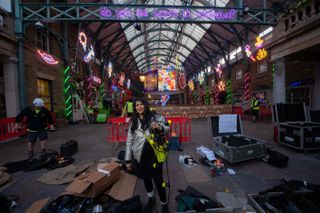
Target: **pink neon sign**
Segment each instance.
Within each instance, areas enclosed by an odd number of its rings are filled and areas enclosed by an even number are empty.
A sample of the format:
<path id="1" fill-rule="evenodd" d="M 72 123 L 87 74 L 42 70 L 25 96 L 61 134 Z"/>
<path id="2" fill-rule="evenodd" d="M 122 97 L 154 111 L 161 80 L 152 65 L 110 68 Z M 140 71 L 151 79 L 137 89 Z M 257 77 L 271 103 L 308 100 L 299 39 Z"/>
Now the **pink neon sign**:
<path id="1" fill-rule="evenodd" d="M 99 78 L 95 76 L 91 75 L 88 79 L 89 80 L 91 80 L 99 84 L 101 84 L 101 78 Z"/>
<path id="2" fill-rule="evenodd" d="M 39 50 L 38 49 L 38 53 L 46 63 L 51 65 L 58 64 L 58 61 L 54 59 L 51 55 L 46 53 L 47 52 L 42 52 Z"/>

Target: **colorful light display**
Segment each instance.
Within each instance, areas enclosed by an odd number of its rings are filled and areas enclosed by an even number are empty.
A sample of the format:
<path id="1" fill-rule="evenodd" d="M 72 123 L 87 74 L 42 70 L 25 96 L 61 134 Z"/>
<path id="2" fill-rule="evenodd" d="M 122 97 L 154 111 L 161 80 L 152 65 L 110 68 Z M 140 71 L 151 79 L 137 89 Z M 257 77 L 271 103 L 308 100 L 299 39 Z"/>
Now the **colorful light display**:
<path id="1" fill-rule="evenodd" d="M 255 45 L 257 49 L 258 47 L 258 49 L 262 47 L 263 45 L 264 40 L 259 36 L 257 36 L 256 39 Z"/>
<path id="2" fill-rule="evenodd" d="M 92 81 L 96 83 L 101 84 L 101 78 L 97 77 L 93 75 L 91 75 L 88 79 L 88 81 Z"/>
<path id="3" fill-rule="evenodd" d="M 161 99 L 160 101 L 162 106 L 165 106 L 170 99 L 170 95 L 166 94 L 167 95 L 163 95 L 162 94 Z"/>
<path id="4" fill-rule="evenodd" d="M 218 83 L 218 87 L 219 91 L 225 91 L 225 83 L 222 81 L 221 81 Z"/>
<path id="5" fill-rule="evenodd" d="M 204 72 L 202 72 L 204 71 L 200 72 L 198 76 L 198 80 L 201 86 L 204 82 Z"/>
<path id="6" fill-rule="evenodd" d="M 126 83 L 127 90 L 128 89 L 130 89 L 131 83 L 131 79 L 128 79 Z"/>
<path id="7" fill-rule="evenodd" d="M 156 91 L 157 87 L 157 81 L 158 77 L 156 72 L 151 71 L 145 74 L 144 87 L 145 91 Z"/>
<path id="8" fill-rule="evenodd" d="M 80 32 L 78 37 L 79 41 L 82 46 L 84 51 L 86 51 L 87 42 L 87 38 L 84 32 Z"/>
<path id="9" fill-rule="evenodd" d="M 54 59 L 51 55 L 45 52 L 41 52 L 40 50 L 37 51 L 38 53 L 46 63 L 51 65 L 58 64 L 58 61 Z"/>
<path id="10" fill-rule="evenodd" d="M 172 91 L 177 89 L 176 84 L 176 77 L 177 79 L 176 71 L 170 66 L 169 66 L 165 69 L 158 70 L 158 90 L 161 91 Z"/>
<path id="11" fill-rule="evenodd" d="M 109 61 L 108 68 L 108 77 L 111 78 L 113 70 L 112 65 L 111 61 L 110 63 Z"/>
<path id="12" fill-rule="evenodd" d="M 100 10 L 100 14 L 104 19 L 121 20 L 127 19 L 131 20 L 139 18 L 145 19 L 150 18 L 157 20 L 165 19 L 168 20 L 178 20 L 199 19 L 199 21 L 204 20 L 233 20 L 237 14 L 235 9 L 224 10 L 220 9 L 199 9 L 193 10 L 182 8 L 183 9 L 178 8 L 174 9 L 163 9 L 145 8 L 141 9 L 139 8 L 135 10 L 130 10 L 130 8 L 125 8 L 117 9 L 110 7 L 102 7 Z"/>
<path id="13" fill-rule="evenodd" d="M 90 49 L 87 55 L 84 56 L 84 60 L 86 63 L 91 62 L 89 61 L 93 59 L 95 55 L 92 45 L 90 45 Z"/>
<path id="14" fill-rule="evenodd" d="M 253 61 L 256 61 L 250 49 L 250 46 L 248 45 L 245 46 L 245 51 L 248 58 L 249 58 Z"/>
<path id="15" fill-rule="evenodd" d="M 189 79 L 188 84 L 189 89 L 192 91 L 194 91 L 194 83 L 192 79 Z"/>
<path id="16" fill-rule="evenodd" d="M 121 73 L 119 77 L 119 84 L 122 88 L 124 85 L 125 77 L 124 73 Z"/>
<path id="17" fill-rule="evenodd" d="M 256 58 L 260 61 L 261 60 L 267 57 L 267 51 L 263 48 L 258 50 Z"/>
<path id="18" fill-rule="evenodd" d="M 180 89 L 185 89 L 186 85 L 186 76 L 184 72 L 180 72 L 179 75 L 179 85 Z"/>
<path id="19" fill-rule="evenodd" d="M 223 77 L 222 76 L 223 71 L 222 70 L 221 65 L 219 62 L 215 68 L 216 72 L 217 73 L 219 78 Z"/>

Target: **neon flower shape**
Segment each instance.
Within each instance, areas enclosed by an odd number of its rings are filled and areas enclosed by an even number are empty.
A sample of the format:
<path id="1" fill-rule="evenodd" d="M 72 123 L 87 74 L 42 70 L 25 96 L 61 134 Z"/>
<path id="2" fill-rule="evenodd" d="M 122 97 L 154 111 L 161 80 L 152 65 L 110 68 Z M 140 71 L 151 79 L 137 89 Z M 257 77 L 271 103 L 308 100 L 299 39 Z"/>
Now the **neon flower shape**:
<path id="1" fill-rule="evenodd" d="M 253 55 L 252 56 L 252 52 L 250 50 L 250 46 L 248 45 L 245 46 L 245 51 L 248 58 L 249 58 L 253 61 L 256 61 Z"/>
<path id="2" fill-rule="evenodd" d="M 47 52 L 42 52 L 39 50 L 38 49 L 38 53 L 46 63 L 51 65 L 58 64 L 58 61 L 54 59 L 51 55 L 46 53 Z"/>
<path id="3" fill-rule="evenodd" d="M 79 39 L 80 44 L 81 44 L 84 50 L 85 51 L 86 51 L 87 39 L 87 38 L 84 32 L 80 32 L 79 35 L 78 39 Z"/>
<path id="4" fill-rule="evenodd" d="M 90 50 L 87 55 L 84 56 L 84 60 L 87 64 L 95 55 L 92 45 L 90 45 Z"/>
<path id="5" fill-rule="evenodd" d="M 264 49 L 259 49 L 257 53 L 257 56 L 256 56 L 259 61 L 267 57 L 267 51 L 263 48 Z"/>
<path id="6" fill-rule="evenodd" d="M 220 79 L 222 75 L 222 71 L 221 66 L 218 62 L 217 67 L 215 67 L 216 72 L 218 75 Z"/>
<path id="7" fill-rule="evenodd" d="M 259 36 L 257 36 L 255 44 L 256 48 L 261 48 L 263 44 L 264 40 Z"/>

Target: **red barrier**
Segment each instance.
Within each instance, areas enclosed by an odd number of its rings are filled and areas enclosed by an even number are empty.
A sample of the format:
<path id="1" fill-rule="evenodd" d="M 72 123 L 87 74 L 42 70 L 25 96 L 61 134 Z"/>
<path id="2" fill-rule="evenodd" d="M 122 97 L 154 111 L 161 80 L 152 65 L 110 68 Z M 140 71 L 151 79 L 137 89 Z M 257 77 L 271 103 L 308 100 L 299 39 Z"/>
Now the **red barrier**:
<path id="1" fill-rule="evenodd" d="M 237 114 L 242 118 L 244 113 L 243 110 L 242 106 L 233 106 L 232 108 L 232 112 L 233 114 Z"/>
<path id="2" fill-rule="evenodd" d="M 1 118 L 0 121 L 0 142 L 1 142 L 18 137 L 26 134 L 27 132 L 26 128 L 23 128 L 19 131 L 18 132 L 15 128 L 15 118 Z"/>
<path id="3" fill-rule="evenodd" d="M 114 118 L 109 118 L 107 124 L 107 138 L 108 142 L 126 142 L 127 136 L 128 127 L 130 118 L 124 117 L 118 117 Z M 182 117 L 166 117 L 167 121 L 171 120 L 170 131 L 170 136 L 171 136 L 173 132 L 177 137 L 179 137 L 180 142 L 190 142 L 191 140 L 191 120 L 190 118 Z"/>

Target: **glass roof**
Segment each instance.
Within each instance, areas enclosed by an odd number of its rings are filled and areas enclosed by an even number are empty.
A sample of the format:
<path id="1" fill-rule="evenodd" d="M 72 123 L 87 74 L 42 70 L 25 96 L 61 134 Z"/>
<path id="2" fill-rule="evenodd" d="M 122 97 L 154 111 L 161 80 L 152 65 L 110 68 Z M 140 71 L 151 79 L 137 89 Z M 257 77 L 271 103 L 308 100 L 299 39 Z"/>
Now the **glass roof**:
<path id="1" fill-rule="evenodd" d="M 128 41 L 130 41 L 130 48 L 140 71 L 145 72 L 149 69 L 156 60 L 158 66 L 167 65 L 176 65 L 176 57 L 179 61 L 182 64 L 186 59 L 206 32 L 206 31 L 210 26 L 210 24 L 201 24 L 206 30 L 203 29 L 196 24 L 172 23 L 140 23 L 141 29 L 140 31 L 136 30 L 134 26 L 130 27 L 124 31 Z M 205 0 L 195 1 L 191 0 L 191 4 L 195 6 L 214 5 L 216 2 L 216 6 L 223 7 L 230 1 L 228 0 Z M 145 1 L 145 4 L 152 5 L 182 5 L 184 1 L 176 0 L 151 0 L 149 1 Z M 113 3 L 124 3 L 124 0 L 114 0 Z M 122 29 L 130 23 L 121 23 Z M 190 34 L 192 38 L 188 37 Z"/>

